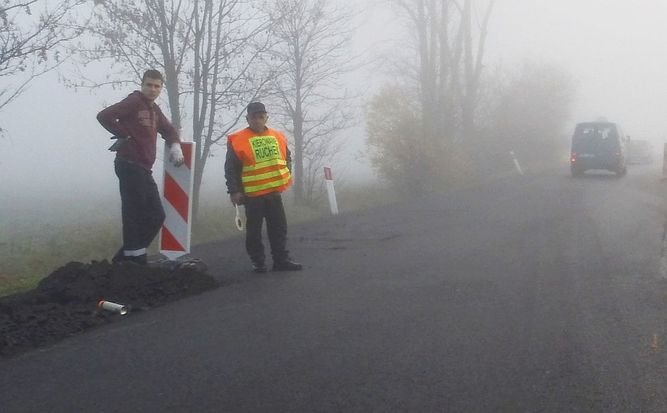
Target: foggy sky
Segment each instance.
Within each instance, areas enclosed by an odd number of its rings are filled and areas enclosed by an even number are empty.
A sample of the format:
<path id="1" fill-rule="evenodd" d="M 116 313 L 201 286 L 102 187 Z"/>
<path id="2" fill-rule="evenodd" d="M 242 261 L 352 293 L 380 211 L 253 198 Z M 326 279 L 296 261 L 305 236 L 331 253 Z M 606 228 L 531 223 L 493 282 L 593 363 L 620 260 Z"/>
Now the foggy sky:
<path id="1" fill-rule="evenodd" d="M 501 0 L 496 3 L 495 14 L 490 28 L 488 64 L 501 61 L 506 68 L 525 57 L 546 60 L 557 64 L 571 72 L 577 81 L 578 91 L 572 122 L 584 121 L 601 115 L 621 123 L 628 134 L 664 141 L 667 122 L 665 100 L 667 96 L 667 55 L 665 51 L 667 36 L 667 2 L 656 0 L 621 1 L 617 0 Z"/>
<path id="2" fill-rule="evenodd" d="M 667 118 L 667 55 L 664 48 L 667 38 L 667 2 L 659 0 L 498 0 L 491 22 L 485 63 L 487 67 L 500 67 L 510 71 L 526 58 L 555 63 L 571 72 L 577 82 L 577 98 L 572 123 L 602 116 L 621 123 L 629 135 L 662 141 L 666 140 Z M 81 193 L 117 197 L 117 185 L 112 166 L 113 154 L 107 151 L 109 134 L 96 122 L 95 115 L 100 109 L 125 97 L 131 90 L 103 90 L 75 92 L 58 83 L 56 74 L 52 73 L 35 81 L 29 90 L 0 114 L 0 123 L 6 130 L 6 136 L 0 143 L 3 150 L 0 159 L 0 193 L 4 202 L 28 194 L 38 199 L 80 197 Z M 370 7 L 354 45 L 355 50 L 387 51 L 387 39 L 402 37 L 402 28 L 388 11 L 378 6 L 382 0 L 365 0 Z M 224 193 L 223 156 L 209 159 L 204 188 Z M 357 167 L 367 173 L 368 167 L 353 160 L 352 154 L 364 150 L 363 126 L 349 132 L 350 148 L 347 155 L 346 169 Z M 376 71 L 370 74 L 367 70 L 356 75 L 356 82 L 378 86 L 384 81 Z M 160 99 L 161 107 L 166 108 L 165 99 Z"/>

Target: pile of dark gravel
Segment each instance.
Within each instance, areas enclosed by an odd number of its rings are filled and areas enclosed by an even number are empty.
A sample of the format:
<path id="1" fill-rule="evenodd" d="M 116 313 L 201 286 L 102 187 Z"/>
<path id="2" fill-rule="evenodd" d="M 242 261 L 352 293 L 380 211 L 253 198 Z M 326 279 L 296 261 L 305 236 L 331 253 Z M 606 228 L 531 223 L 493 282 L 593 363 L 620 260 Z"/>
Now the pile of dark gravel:
<path id="1" fill-rule="evenodd" d="M 98 309 L 97 304 L 101 299 L 130 306 L 130 313 L 141 311 L 218 287 L 218 282 L 195 266 L 156 266 L 144 267 L 132 264 L 116 265 L 104 261 L 98 262 L 94 261 L 89 264 L 70 262 L 42 280 L 36 288 L 30 291 L 0 298 L 0 356 L 7 357 L 35 348 L 51 344 L 94 327 L 116 321 L 129 316 Z"/>

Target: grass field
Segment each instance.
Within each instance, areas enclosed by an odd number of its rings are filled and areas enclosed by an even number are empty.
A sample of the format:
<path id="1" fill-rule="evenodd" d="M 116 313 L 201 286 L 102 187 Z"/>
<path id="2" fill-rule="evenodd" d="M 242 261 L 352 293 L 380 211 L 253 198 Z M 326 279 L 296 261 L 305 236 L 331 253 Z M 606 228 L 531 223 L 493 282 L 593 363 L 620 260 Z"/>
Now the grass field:
<path id="1" fill-rule="evenodd" d="M 121 243 L 120 204 L 119 199 L 78 201 L 72 200 L 52 200 L 25 199 L 0 207 L 0 296 L 15 293 L 33 288 L 38 281 L 66 263 L 72 261 L 89 262 L 93 260 L 110 259 Z M 199 213 L 199 220 L 193 229 L 192 238 L 193 245 L 223 239 L 238 233 L 233 224 L 235 210 L 222 194 L 218 199 L 203 200 Z M 349 185 L 338 190 L 338 202 L 341 212 L 371 207 L 396 201 L 397 197 L 390 191 L 377 185 L 357 186 Z M 293 205 L 289 192 L 284 196 L 289 224 L 313 220 L 329 214 L 326 197 L 310 206 Z M 157 254 L 157 240 L 150 248 L 150 254 Z"/>

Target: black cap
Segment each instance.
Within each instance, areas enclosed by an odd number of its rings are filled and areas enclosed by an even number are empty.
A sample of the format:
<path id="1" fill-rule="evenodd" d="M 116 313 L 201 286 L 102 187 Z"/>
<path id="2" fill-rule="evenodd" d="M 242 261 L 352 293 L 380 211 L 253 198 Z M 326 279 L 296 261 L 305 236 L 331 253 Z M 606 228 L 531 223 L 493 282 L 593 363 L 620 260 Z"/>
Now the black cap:
<path id="1" fill-rule="evenodd" d="M 266 109 L 264 104 L 260 102 L 256 101 L 257 102 L 251 102 L 247 107 L 247 114 L 252 114 L 261 112 L 266 113 Z"/>

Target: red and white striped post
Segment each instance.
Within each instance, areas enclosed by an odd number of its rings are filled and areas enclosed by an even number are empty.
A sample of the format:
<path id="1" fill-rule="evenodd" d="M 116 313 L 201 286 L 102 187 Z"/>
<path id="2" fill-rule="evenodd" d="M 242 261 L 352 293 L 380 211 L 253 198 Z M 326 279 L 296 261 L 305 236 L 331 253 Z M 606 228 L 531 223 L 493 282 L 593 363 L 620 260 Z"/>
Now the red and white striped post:
<path id="1" fill-rule="evenodd" d="M 324 173 L 327 190 L 329 203 L 331 212 L 333 215 L 337 215 L 339 213 L 336 198 L 334 185 L 331 168 L 327 167 L 324 167 Z"/>
<path id="2" fill-rule="evenodd" d="M 191 230 L 192 200 L 191 196 L 194 182 L 194 166 L 195 142 L 182 142 L 181 147 L 184 157 L 184 163 L 179 167 L 174 166 L 169 159 L 169 147 L 165 144 L 163 196 L 163 205 L 166 217 L 161 230 L 160 243 L 160 253 L 170 260 L 174 260 L 190 252 Z"/>

